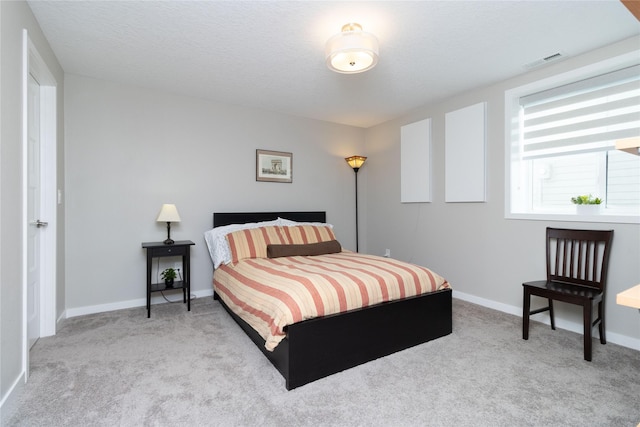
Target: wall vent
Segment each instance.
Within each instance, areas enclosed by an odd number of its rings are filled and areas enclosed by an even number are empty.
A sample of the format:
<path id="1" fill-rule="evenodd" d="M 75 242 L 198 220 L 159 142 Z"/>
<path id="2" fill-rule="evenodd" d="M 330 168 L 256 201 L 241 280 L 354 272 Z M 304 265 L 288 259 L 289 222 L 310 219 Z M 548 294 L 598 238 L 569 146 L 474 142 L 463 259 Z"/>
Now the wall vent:
<path id="1" fill-rule="evenodd" d="M 561 57 L 562 55 L 562 54 L 558 52 L 558 53 L 553 54 L 542 59 L 546 62 L 548 61 L 557 59 Z"/>
<path id="2" fill-rule="evenodd" d="M 556 62 L 560 60 L 565 58 L 567 56 L 562 52 L 557 52 L 547 56 L 543 58 L 524 65 L 524 68 L 531 69 L 536 68 L 548 64 L 552 62 Z"/>

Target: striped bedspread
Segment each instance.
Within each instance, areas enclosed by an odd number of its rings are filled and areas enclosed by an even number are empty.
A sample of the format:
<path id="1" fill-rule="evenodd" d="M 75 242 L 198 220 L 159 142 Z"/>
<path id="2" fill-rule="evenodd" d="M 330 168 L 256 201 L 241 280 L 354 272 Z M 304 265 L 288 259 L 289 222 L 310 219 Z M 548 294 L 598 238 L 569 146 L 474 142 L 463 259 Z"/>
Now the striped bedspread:
<path id="1" fill-rule="evenodd" d="M 228 307 L 256 330 L 265 340 L 265 348 L 271 352 L 286 336 L 286 326 L 309 319 L 448 288 L 449 284 L 445 279 L 426 268 L 387 258 L 349 252 L 341 252 L 327 255 L 245 259 L 234 265 L 223 265 L 213 273 L 215 291 Z"/>

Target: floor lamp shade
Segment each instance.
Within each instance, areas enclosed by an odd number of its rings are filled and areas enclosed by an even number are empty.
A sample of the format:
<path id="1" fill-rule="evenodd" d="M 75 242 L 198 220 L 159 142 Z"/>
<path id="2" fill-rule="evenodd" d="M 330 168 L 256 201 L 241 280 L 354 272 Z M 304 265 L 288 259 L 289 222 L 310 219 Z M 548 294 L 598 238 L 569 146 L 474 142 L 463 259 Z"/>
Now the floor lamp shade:
<path id="1" fill-rule="evenodd" d="M 350 156 L 352 157 L 345 158 L 345 159 L 349 165 L 353 168 L 356 173 L 359 169 L 364 163 L 366 161 L 367 157 L 361 156 Z"/>
<path id="2" fill-rule="evenodd" d="M 175 242 L 171 239 L 170 234 L 171 222 L 180 222 L 181 220 L 177 209 L 175 204 L 163 204 L 161 209 L 157 217 L 156 222 L 167 222 L 167 238 L 164 242 L 164 244 L 172 244 Z"/>

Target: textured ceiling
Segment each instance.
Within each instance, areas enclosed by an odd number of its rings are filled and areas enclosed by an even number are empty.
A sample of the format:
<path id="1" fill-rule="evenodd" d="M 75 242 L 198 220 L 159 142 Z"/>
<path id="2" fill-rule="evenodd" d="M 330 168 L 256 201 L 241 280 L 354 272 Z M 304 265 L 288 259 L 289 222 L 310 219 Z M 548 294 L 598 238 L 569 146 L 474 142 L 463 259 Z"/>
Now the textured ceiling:
<path id="1" fill-rule="evenodd" d="M 361 127 L 369 127 L 402 115 L 413 109 L 467 90 L 488 85 L 528 71 L 526 65 L 558 52 L 569 57 L 640 34 L 640 22 L 617 0 L 595 1 L 353 1 L 40 1 L 30 0 L 29 4 L 65 72 L 164 90 L 230 104 L 252 107 Z M 359 22 L 365 31 L 375 34 L 380 42 L 380 60 L 375 68 L 363 74 L 345 75 L 329 71 L 325 64 L 324 43 L 347 22 Z"/>

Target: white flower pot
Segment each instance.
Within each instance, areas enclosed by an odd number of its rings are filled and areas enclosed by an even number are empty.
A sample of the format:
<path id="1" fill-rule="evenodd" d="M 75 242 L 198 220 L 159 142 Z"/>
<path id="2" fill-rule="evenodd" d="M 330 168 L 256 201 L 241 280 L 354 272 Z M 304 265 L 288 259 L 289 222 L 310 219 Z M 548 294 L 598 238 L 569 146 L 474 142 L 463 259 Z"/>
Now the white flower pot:
<path id="1" fill-rule="evenodd" d="M 580 205 L 576 205 L 576 213 L 579 215 L 597 215 L 601 213 L 602 208 L 602 204 L 584 204 Z"/>

